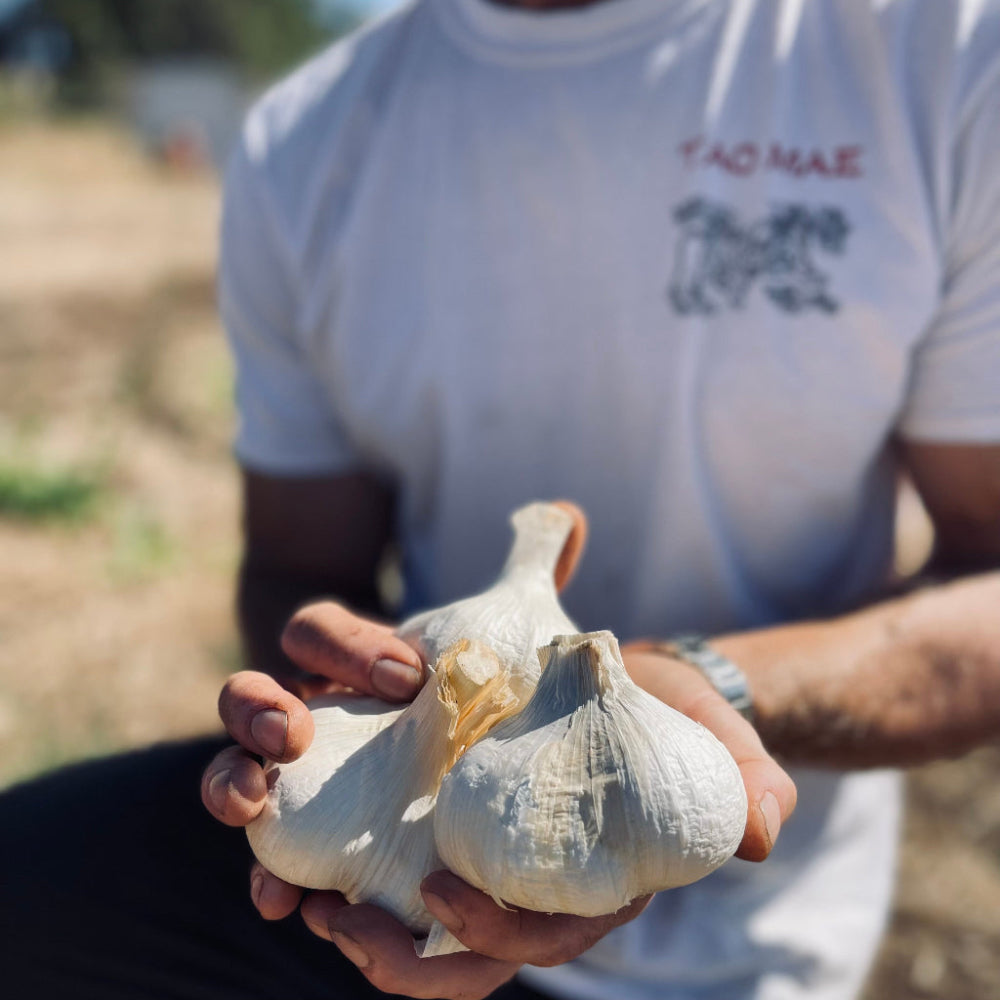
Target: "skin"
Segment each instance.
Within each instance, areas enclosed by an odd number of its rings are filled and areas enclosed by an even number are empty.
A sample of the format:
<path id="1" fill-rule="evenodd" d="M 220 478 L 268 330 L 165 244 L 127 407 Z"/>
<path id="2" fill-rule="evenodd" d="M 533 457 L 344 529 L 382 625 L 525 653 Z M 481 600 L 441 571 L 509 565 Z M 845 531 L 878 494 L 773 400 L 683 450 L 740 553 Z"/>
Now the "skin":
<path id="1" fill-rule="evenodd" d="M 737 855 L 753 861 L 766 858 L 795 803 L 795 788 L 777 761 L 835 767 L 902 766 L 937 757 L 956 755 L 1000 733 L 1000 511 L 1000 447 L 909 443 L 899 451 L 936 525 L 937 547 L 929 573 L 968 573 L 829 621 L 797 623 L 718 637 L 712 643 L 746 670 L 756 699 L 756 729 L 735 713 L 695 670 L 640 641 L 622 647 L 627 667 L 638 684 L 715 732 L 740 765 L 749 800 L 747 830 Z M 240 608 L 252 670 L 233 675 L 220 697 L 220 715 L 237 745 L 225 751 L 206 769 L 202 789 L 205 805 L 221 822 L 244 826 L 261 810 L 267 789 L 257 754 L 279 762 L 297 758 L 312 739 L 312 720 L 301 698 L 345 686 L 398 701 L 411 698 L 423 683 L 425 664 L 382 623 L 328 600 L 293 607 L 321 593 L 340 593 L 350 605 L 371 607 L 378 557 L 390 536 L 391 495 L 382 483 L 363 475 L 306 480 L 244 475 L 246 557 L 241 571 Z M 524 964 L 551 965 L 572 959 L 613 928 L 641 913 L 646 897 L 607 917 L 585 918 L 503 909 L 449 872 L 434 872 L 421 883 L 426 907 L 472 951 L 423 961 L 416 957 L 409 932 L 385 912 L 368 905 L 349 905 L 339 893 L 314 892 L 307 895 L 255 865 L 251 873 L 251 897 L 265 919 L 282 919 L 297 909 L 314 933 L 335 943 L 378 989 L 418 997 L 484 997 Z M 586 523 L 577 510 L 577 523 L 559 563 L 558 583 L 568 582 L 585 542 Z"/>

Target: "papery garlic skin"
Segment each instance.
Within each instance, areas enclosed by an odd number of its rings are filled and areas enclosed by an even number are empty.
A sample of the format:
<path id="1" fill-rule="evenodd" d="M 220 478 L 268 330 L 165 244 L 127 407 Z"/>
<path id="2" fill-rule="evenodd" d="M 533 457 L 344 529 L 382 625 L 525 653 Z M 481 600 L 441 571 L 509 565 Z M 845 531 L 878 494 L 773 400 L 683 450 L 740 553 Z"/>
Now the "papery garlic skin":
<path id="1" fill-rule="evenodd" d="M 499 718 L 514 712 L 530 698 L 541 672 L 536 650 L 555 635 L 576 629 L 559 604 L 553 575 L 575 520 L 567 510 L 553 503 L 532 503 L 513 513 L 514 544 L 497 581 L 481 594 L 411 617 L 396 633 L 420 649 L 431 670 L 426 684 L 410 707 L 402 708 L 368 698 L 336 696 L 311 702 L 316 732 L 310 749 L 294 763 L 267 765 L 269 791 L 263 812 L 246 830 L 256 857 L 268 870 L 292 884 L 315 889 L 338 889 L 352 902 L 370 902 L 387 909 L 418 935 L 432 931 L 424 955 L 441 954 L 463 947 L 433 922 L 418 891 L 421 879 L 442 864 L 434 846 L 432 814 L 440 781 L 455 759 Z"/>
<path id="2" fill-rule="evenodd" d="M 525 703 L 536 686 L 540 671 L 537 649 L 557 635 L 573 632 L 577 629 L 561 607 L 554 581 L 555 568 L 574 524 L 573 516 L 557 504 L 536 502 L 517 509 L 510 518 L 514 534 L 513 545 L 498 579 L 484 592 L 410 618 L 397 629 L 397 634 L 420 648 L 427 663 L 433 664 L 442 651 L 461 639 L 472 639 L 487 644 L 511 672 L 511 686 L 517 696 Z"/>
<path id="3" fill-rule="evenodd" d="M 497 726 L 462 757 L 442 782 L 433 820 L 439 856 L 453 872 L 500 901 L 534 910 L 594 916 L 613 912 L 639 896 L 697 881 L 733 855 L 743 836 L 748 802 L 738 766 L 723 745 L 707 730 L 640 689 L 626 674 L 615 638 L 608 631 L 575 636 L 562 636 L 538 652 L 545 666 L 534 697 L 520 713 Z"/>
<path id="4" fill-rule="evenodd" d="M 513 711 L 518 703 L 507 683 L 507 674 L 489 648 L 463 641 L 441 655 L 435 672 L 411 705 L 401 708 L 374 699 L 346 695 L 328 696 L 313 703 L 315 734 L 311 747 L 295 762 L 267 765 L 269 792 L 262 812 L 247 828 L 248 839 L 258 860 L 271 872 L 292 884 L 317 889 L 337 889 L 351 902 L 369 902 L 386 909 L 416 933 L 426 934 L 434 923 L 418 891 L 423 876 L 442 866 L 434 845 L 432 814 L 441 778 L 461 752 L 498 719 Z"/>

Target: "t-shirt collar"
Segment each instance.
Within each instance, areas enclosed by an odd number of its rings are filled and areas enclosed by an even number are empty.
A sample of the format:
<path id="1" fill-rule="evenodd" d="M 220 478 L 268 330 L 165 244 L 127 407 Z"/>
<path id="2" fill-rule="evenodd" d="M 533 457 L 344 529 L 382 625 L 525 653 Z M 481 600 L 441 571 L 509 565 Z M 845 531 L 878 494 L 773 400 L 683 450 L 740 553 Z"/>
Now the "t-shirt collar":
<path id="1" fill-rule="evenodd" d="M 638 44 L 650 37 L 656 26 L 667 26 L 709 5 L 713 0 L 601 0 L 577 7 L 534 9 L 504 5 L 487 0 L 430 0 L 454 41 L 480 55 L 503 58 L 507 61 L 556 62 L 602 56 Z"/>

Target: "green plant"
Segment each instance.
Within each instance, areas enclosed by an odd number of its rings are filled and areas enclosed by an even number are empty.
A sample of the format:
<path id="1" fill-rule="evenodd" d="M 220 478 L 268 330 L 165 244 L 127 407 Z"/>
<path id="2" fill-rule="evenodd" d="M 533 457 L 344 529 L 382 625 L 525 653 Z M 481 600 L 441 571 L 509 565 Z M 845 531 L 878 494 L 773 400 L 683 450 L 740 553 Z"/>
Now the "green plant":
<path id="1" fill-rule="evenodd" d="M 227 59 L 252 79 L 267 79 L 295 64 L 331 38 L 357 25 L 359 18 L 350 7 L 326 3 L 321 10 L 310 0 L 159 0 L 155 4 L 124 0 L 41 0 L 41 10 L 64 28 L 70 40 L 72 54 L 60 77 L 60 95 L 64 103 L 83 105 L 99 102 L 107 85 L 108 74 L 117 66 L 150 59 L 196 56 Z"/>
<path id="2" fill-rule="evenodd" d="M 52 521 L 73 522 L 80 521 L 93 513 L 103 488 L 99 478 L 95 473 L 77 467 L 46 469 L 28 460 L 0 460 L 0 516 L 32 522 Z"/>
<path id="3" fill-rule="evenodd" d="M 176 542 L 161 521 L 151 512 L 134 504 L 127 504 L 114 513 L 111 555 L 109 566 L 112 578 L 118 583 L 127 584 L 139 583 L 150 580 L 171 567 L 177 554 Z"/>

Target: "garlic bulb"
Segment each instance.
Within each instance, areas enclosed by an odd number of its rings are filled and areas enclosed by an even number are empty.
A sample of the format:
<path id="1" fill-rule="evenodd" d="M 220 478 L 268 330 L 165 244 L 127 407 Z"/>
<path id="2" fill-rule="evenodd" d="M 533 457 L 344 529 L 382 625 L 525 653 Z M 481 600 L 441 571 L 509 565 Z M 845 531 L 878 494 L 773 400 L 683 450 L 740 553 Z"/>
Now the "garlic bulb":
<path id="1" fill-rule="evenodd" d="M 526 702 L 535 688 L 540 671 L 536 648 L 547 643 L 556 635 L 576 631 L 576 627 L 561 608 L 554 582 L 555 568 L 573 525 L 573 517 L 564 509 L 554 504 L 538 502 L 519 508 L 511 517 L 515 540 L 498 579 L 489 589 L 479 594 L 412 617 L 400 626 L 396 633 L 421 648 L 426 662 L 433 664 L 442 651 L 461 639 L 473 639 L 486 643 L 511 672 L 511 685 L 517 697 Z"/>
<path id="2" fill-rule="evenodd" d="M 315 739 L 307 752 L 295 762 L 268 765 L 270 790 L 262 813 L 246 828 L 250 844 L 259 861 L 274 874 L 295 885 L 341 891 L 350 902 L 367 901 L 387 909 L 416 933 L 428 933 L 433 922 L 418 891 L 421 878 L 441 865 L 434 846 L 432 814 L 441 778 L 470 743 L 518 705 L 507 683 L 507 674 L 489 648 L 463 640 L 442 655 L 431 678 L 411 705 L 399 709 L 375 699 L 348 695 L 327 696 L 314 702 Z"/>
<path id="3" fill-rule="evenodd" d="M 288 882 L 309 888 L 341 890 L 351 902 L 371 902 L 389 910 L 417 934 L 432 932 L 422 954 L 441 954 L 463 947 L 430 918 L 418 890 L 421 879 L 441 864 L 434 849 L 432 815 L 440 780 L 463 750 L 493 724 L 525 703 L 534 689 L 540 670 L 536 649 L 556 634 L 576 628 L 560 608 L 554 582 L 555 569 L 574 522 L 570 513 L 555 504 L 533 503 L 513 513 L 514 543 L 497 582 L 485 592 L 410 618 L 396 632 L 421 650 L 431 669 L 429 681 L 407 709 L 356 696 L 333 696 L 311 702 L 316 732 L 309 750 L 294 763 L 267 766 L 269 791 L 263 812 L 246 830 L 255 854 L 265 867 Z"/>
<path id="4" fill-rule="evenodd" d="M 442 782 L 433 822 L 440 857 L 452 871 L 498 900 L 535 910 L 592 916 L 613 912 L 638 896 L 696 881 L 732 856 L 742 837 L 747 811 L 746 794 L 738 767 L 723 745 L 705 729 L 636 686 L 625 672 L 616 640 L 609 631 L 559 637 L 539 652 L 544 667 L 535 696 L 519 713 L 494 728 L 458 761 Z"/>

